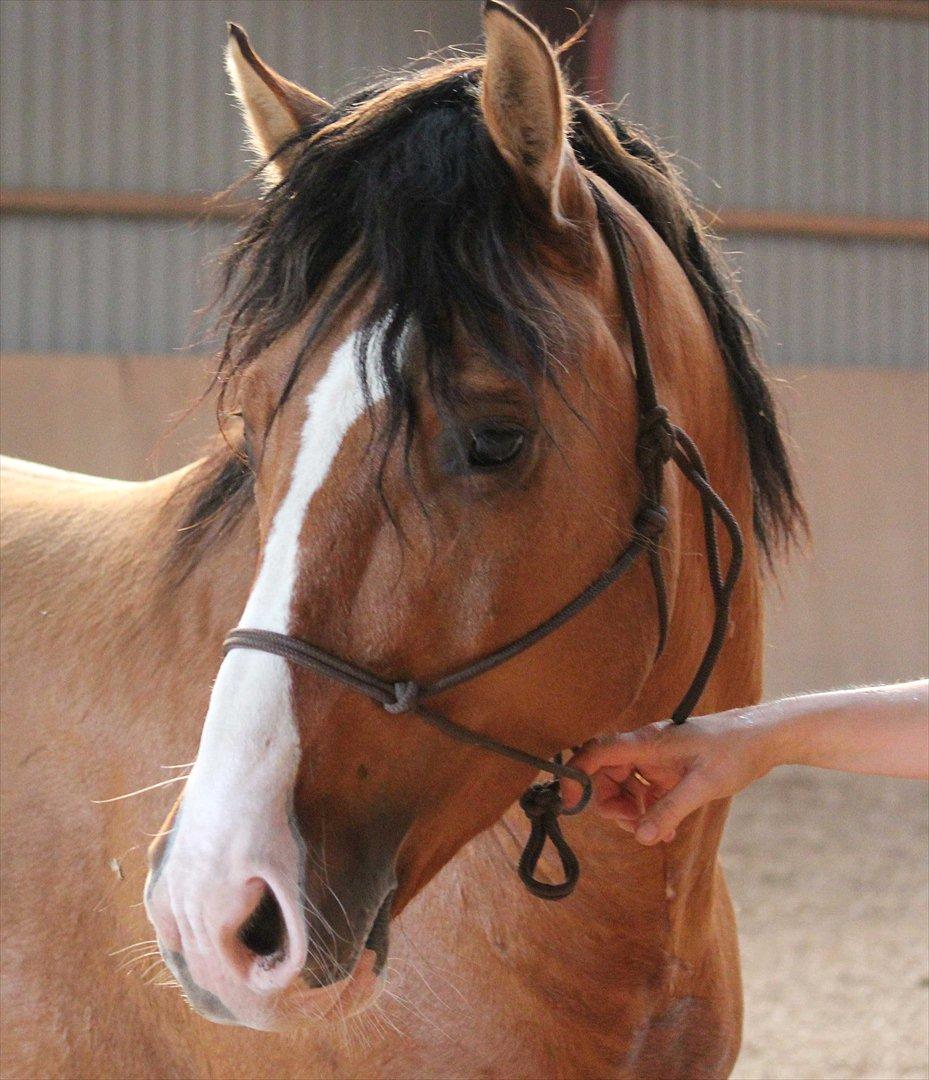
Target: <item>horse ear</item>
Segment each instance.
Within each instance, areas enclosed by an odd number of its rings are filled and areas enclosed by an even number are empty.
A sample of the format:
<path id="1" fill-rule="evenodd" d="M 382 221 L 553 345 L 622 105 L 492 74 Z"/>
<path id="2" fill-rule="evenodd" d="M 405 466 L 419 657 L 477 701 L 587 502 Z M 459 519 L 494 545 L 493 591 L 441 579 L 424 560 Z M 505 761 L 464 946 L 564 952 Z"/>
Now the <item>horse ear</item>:
<path id="1" fill-rule="evenodd" d="M 262 160 L 274 154 L 284 142 L 305 127 L 320 120 L 331 108 L 328 102 L 280 75 L 261 60 L 254 50 L 244 30 L 234 23 L 228 23 L 229 37 L 226 52 L 226 68 L 244 115 L 254 150 Z M 285 156 L 268 166 L 278 180 L 287 170 L 288 163 Z"/>
<path id="2" fill-rule="evenodd" d="M 507 5 L 496 0 L 484 0 L 484 27 L 486 42 L 486 58 L 481 97 L 482 112 L 492 140 L 517 177 L 540 190 L 557 218 L 561 216 L 559 182 L 565 156 L 568 115 L 566 95 L 558 62 L 550 44 L 535 26 Z"/>

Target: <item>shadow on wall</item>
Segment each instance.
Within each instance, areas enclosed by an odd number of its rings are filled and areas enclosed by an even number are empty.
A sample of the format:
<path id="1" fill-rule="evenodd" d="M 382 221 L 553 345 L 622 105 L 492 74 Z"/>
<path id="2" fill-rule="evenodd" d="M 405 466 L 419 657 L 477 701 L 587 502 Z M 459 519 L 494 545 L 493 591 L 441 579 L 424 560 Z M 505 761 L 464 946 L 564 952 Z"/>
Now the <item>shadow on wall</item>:
<path id="1" fill-rule="evenodd" d="M 929 387 L 924 373 L 895 370 L 819 369 L 792 371 L 779 380 L 779 391 L 812 524 L 814 541 L 811 555 L 794 557 L 769 587 L 766 694 L 771 695 L 860 683 L 919 677 L 929 670 L 929 563 L 926 538 L 929 533 Z M 146 479 L 191 461 L 216 426 L 209 401 L 172 431 L 167 421 L 194 403 L 208 380 L 203 360 L 174 357 L 115 358 L 39 356 L 6 356 L 0 381 L 0 444 L 4 452 L 55 466 L 127 479 Z"/>

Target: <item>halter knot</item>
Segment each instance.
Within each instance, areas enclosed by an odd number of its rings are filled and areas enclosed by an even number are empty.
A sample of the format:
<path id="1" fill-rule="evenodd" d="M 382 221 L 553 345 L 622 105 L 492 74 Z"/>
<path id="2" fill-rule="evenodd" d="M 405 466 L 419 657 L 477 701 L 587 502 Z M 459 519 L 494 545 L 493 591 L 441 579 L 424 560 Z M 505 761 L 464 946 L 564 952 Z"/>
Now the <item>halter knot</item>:
<path id="1" fill-rule="evenodd" d="M 542 818 L 550 815 L 557 817 L 562 808 L 562 799 L 558 780 L 532 784 L 520 798 L 520 807 L 530 820 Z"/>
<path id="2" fill-rule="evenodd" d="M 636 516 L 634 523 L 635 532 L 649 542 L 654 542 L 658 540 L 665 530 L 668 519 L 667 510 L 661 505 L 654 503 L 646 503 L 641 507 Z"/>
<path id="3" fill-rule="evenodd" d="M 655 405 L 640 416 L 636 454 L 638 464 L 643 471 L 647 471 L 670 460 L 673 452 L 676 439 L 674 430 L 669 421 L 667 409 L 661 405 Z"/>
<path id="4" fill-rule="evenodd" d="M 383 703 L 383 709 L 392 714 L 403 714 L 412 710 L 416 705 L 419 693 L 419 685 L 414 681 L 401 681 L 394 684 L 394 700 Z"/>

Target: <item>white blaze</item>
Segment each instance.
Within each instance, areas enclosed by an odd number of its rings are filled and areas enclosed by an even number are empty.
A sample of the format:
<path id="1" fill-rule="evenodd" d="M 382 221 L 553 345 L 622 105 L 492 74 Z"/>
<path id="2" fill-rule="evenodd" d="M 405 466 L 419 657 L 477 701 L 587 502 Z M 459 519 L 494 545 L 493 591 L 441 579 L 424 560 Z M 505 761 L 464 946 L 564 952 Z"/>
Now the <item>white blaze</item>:
<path id="1" fill-rule="evenodd" d="M 199 876 L 241 862 L 266 862 L 292 877 L 296 843 L 290 831 L 288 818 L 300 755 L 299 735 L 291 704 L 291 674 L 283 658 L 245 649 L 234 649 L 224 658 L 213 689 L 196 761 L 186 786 L 182 817 L 170 857 L 192 867 Z M 240 626 L 289 633 L 293 594 L 299 568 L 299 537 L 314 494 L 322 487 L 346 435 L 364 410 L 364 398 L 356 368 L 354 334 L 335 351 L 327 370 L 307 398 L 307 410 L 289 488 L 277 510 L 265 544 L 260 569 L 240 621 Z M 372 380 L 372 396 L 379 396 L 376 380 Z"/>

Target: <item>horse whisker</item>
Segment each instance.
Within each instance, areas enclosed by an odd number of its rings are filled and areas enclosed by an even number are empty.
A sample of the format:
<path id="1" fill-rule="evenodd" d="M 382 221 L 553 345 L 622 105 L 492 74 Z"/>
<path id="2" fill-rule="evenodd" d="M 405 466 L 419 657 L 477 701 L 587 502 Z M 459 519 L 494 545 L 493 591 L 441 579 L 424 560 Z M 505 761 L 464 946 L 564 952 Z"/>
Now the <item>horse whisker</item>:
<path id="1" fill-rule="evenodd" d="M 99 805 L 106 804 L 130 798 L 177 782 L 187 780 L 188 774 L 182 776 L 174 776 L 128 793 L 113 797 L 102 799 L 94 799 L 90 800 L 92 804 Z"/>
<path id="2" fill-rule="evenodd" d="M 157 944 L 156 938 L 133 943 L 114 950 L 107 955 L 114 956 L 132 949 Z"/>

